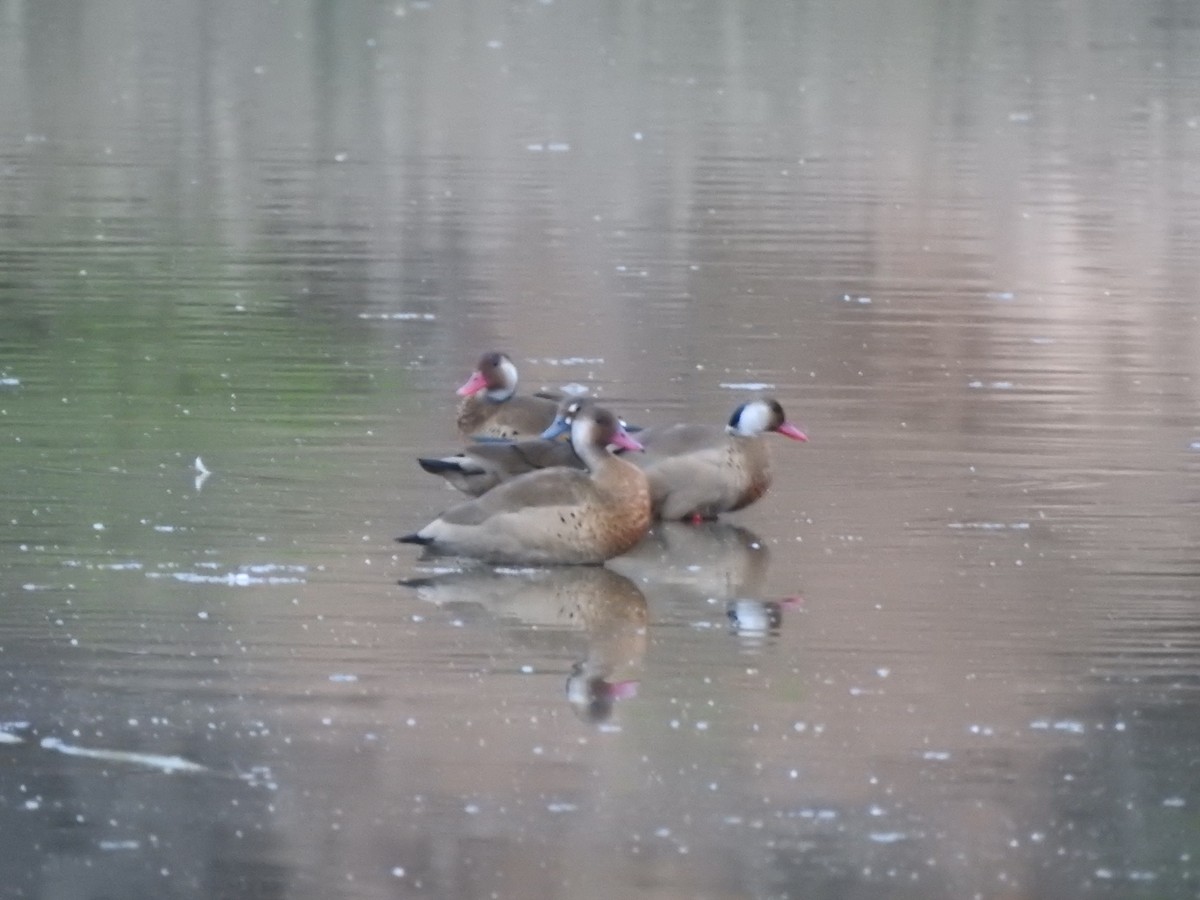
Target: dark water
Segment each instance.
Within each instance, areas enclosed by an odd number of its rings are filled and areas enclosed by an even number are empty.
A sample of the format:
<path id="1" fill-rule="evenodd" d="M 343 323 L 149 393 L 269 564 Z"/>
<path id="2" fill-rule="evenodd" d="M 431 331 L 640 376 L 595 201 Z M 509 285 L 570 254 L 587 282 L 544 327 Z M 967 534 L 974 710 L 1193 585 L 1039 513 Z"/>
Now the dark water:
<path id="1" fill-rule="evenodd" d="M 16 897 L 394 897 L 1179 898 L 1200 892 L 1200 20 L 1180 4 L 532 3 L 265 4 L 0 2 L 0 894 Z M 759 390 L 778 397 L 812 442 L 773 441 L 776 484 L 763 501 L 715 526 L 658 528 L 634 553 L 599 570 L 522 571 L 426 564 L 390 538 L 427 521 L 455 497 L 414 465 L 416 454 L 454 448 L 453 393 L 485 348 L 512 352 L 526 387 L 583 383 L 633 421 L 719 421 Z"/>

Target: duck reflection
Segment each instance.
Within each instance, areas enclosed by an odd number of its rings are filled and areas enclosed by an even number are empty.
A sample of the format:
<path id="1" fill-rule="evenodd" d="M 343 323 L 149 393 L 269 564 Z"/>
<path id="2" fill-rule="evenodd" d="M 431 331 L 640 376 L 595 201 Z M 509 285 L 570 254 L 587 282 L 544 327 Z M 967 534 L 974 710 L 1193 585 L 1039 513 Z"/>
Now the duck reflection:
<path id="1" fill-rule="evenodd" d="M 446 607 L 469 605 L 482 607 L 493 617 L 515 621 L 541 633 L 552 628 L 583 631 L 586 642 L 585 654 L 572 665 L 566 683 L 566 699 L 577 716 L 585 722 L 600 723 L 610 719 L 616 701 L 636 696 L 647 644 L 647 602 L 639 588 L 629 579 L 604 567 L 558 567 L 520 570 L 481 568 L 403 580 L 399 583 L 415 589 L 422 600 Z"/>
<path id="2" fill-rule="evenodd" d="M 804 604 L 801 597 L 796 596 L 775 600 L 761 600 L 753 598 L 738 598 L 727 602 L 726 613 L 732 631 L 741 637 L 753 640 L 777 633 L 781 627 L 785 610 L 799 608 Z"/>
<path id="3" fill-rule="evenodd" d="M 744 527 L 722 522 L 707 522 L 695 525 L 661 521 L 655 523 L 648 535 L 629 553 L 609 561 L 608 565 L 640 584 L 670 585 L 685 589 L 687 593 L 720 600 L 759 593 L 768 570 L 769 552 L 757 534 Z"/>

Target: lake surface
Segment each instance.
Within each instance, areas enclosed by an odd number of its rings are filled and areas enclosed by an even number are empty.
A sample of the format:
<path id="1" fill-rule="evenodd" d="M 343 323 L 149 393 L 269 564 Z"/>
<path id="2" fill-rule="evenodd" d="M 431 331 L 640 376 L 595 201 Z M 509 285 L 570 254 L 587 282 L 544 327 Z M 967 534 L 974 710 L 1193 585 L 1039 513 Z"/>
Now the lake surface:
<path id="1" fill-rule="evenodd" d="M 693 2 L 97 3 L 0 1 L 0 883 L 4 897 L 57 898 L 1186 898 L 1200 891 L 1200 17 L 1180 4 Z M 717 524 L 659 526 L 634 552 L 599 569 L 516 570 L 428 560 L 393 542 L 458 499 L 413 460 L 455 448 L 454 390 L 486 349 L 512 353 L 526 389 L 582 384 L 632 422 L 720 421 L 758 392 L 777 396 L 811 442 L 771 441 L 776 484 L 761 502 Z"/>

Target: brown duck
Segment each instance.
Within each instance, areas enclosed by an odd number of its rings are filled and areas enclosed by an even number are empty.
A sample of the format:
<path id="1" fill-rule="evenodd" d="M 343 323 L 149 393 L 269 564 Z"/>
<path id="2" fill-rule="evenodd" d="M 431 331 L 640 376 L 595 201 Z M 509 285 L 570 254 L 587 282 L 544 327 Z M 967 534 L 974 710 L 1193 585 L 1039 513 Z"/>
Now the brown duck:
<path id="1" fill-rule="evenodd" d="M 646 476 L 636 465 L 612 455 L 607 445 L 638 451 L 642 446 L 631 438 L 614 415 L 585 399 L 570 401 L 564 413 L 542 436 L 549 438 L 569 428 L 571 444 L 587 471 L 561 467 L 533 471 L 503 483 L 480 497 L 451 508 L 419 531 L 396 538 L 401 542 L 425 545 L 433 552 L 479 558 L 494 563 L 527 564 L 597 564 L 631 549 L 648 531 L 650 520 L 650 494 Z"/>
<path id="2" fill-rule="evenodd" d="M 695 521 L 714 519 L 722 513 L 742 509 L 762 497 L 772 482 L 768 454 L 763 435 L 768 432 L 776 432 L 797 441 L 807 441 L 806 435 L 787 419 L 779 401 L 760 397 L 736 408 L 726 427 L 690 424 L 646 428 L 637 434 L 647 453 L 635 461 L 645 470 L 650 484 L 654 516 L 664 519 L 689 519 Z"/>
<path id="3" fill-rule="evenodd" d="M 633 581 L 604 566 L 560 566 L 529 570 L 516 579 L 500 570 L 474 568 L 403 580 L 399 583 L 415 589 L 422 600 L 453 609 L 458 617 L 468 616 L 481 607 L 491 615 L 496 626 L 563 635 L 582 632 L 587 647 L 572 666 L 566 684 L 566 696 L 574 712 L 586 722 L 597 723 L 610 719 L 616 701 L 636 696 L 648 642 L 647 627 L 648 611 L 645 597 Z"/>
<path id="4" fill-rule="evenodd" d="M 515 440 L 536 437 L 553 422 L 556 414 L 559 397 L 544 393 L 531 396 L 519 396 L 515 393 L 518 380 L 517 368 L 507 354 L 493 351 L 483 354 L 476 369 L 465 383 L 456 392 L 463 399 L 459 402 L 457 424 L 460 433 L 467 437 L 487 437 Z"/>

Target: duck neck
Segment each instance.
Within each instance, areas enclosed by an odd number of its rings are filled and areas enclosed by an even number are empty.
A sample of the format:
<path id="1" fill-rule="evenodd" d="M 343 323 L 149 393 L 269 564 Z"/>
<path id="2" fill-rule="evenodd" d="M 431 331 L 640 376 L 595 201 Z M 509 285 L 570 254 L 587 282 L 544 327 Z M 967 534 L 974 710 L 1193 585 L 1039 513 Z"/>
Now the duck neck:
<path id="1" fill-rule="evenodd" d="M 512 384 L 490 389 L 483 394 L 485 401 L 491 403 L 502 403 L 512 398 L 515 393 L 516 385 Z"/>
<path id="2" fill-rule="evenodd" d="M 590 472 L 594 473 L 604 466 L 607 461 L 612 459 L 612 455 L 605 446 L 589 441 L 573 442 L 573 448 Z"/>

